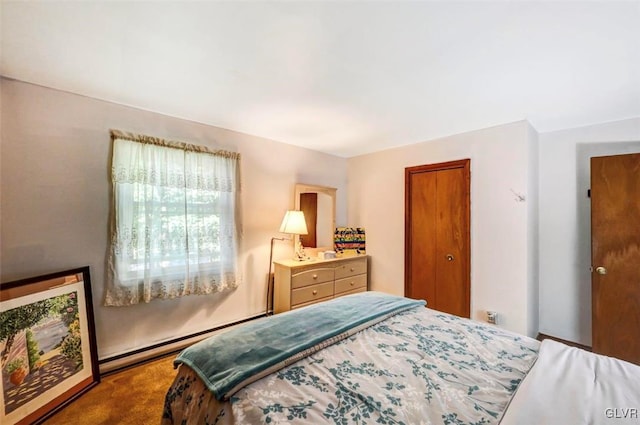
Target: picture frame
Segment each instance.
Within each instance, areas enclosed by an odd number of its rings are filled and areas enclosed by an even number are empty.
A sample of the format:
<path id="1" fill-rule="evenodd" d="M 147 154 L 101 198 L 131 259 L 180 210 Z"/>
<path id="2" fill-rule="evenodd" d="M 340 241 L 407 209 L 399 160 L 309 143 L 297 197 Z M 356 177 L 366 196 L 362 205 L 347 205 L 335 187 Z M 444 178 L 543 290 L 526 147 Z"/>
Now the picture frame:
<path id="1" fill-rule="evenodd" d="M 88 266 L 0 284 L 0 365 L 1 369 L 0 392 L 0 424 L 39 424 L 100 382 L 90 278 L 90 270 Z"/>
<path id="2" fill-rule="evenodd" d="M 334 234 L 334 248 L 338 256 L 343 257 L 362 255 L 366 254 L 366 238 L 365 229 L 361 227 L 336 227 Z"/>

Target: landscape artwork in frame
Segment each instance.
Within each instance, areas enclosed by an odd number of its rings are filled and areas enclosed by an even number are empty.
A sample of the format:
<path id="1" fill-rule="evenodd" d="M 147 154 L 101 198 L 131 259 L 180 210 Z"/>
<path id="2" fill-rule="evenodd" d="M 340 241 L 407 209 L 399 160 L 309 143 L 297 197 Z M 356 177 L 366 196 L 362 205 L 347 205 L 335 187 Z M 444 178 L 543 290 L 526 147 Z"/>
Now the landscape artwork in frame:
<path id="1" fill-rule="evenodd" d="M 1 368 L 0 421 L 3 425 L 40 423 L 99 382 L 99 375 L 90 282 L 89 267 L 75 269 L 6 283 L 0 285 L 0 364 Z"/>

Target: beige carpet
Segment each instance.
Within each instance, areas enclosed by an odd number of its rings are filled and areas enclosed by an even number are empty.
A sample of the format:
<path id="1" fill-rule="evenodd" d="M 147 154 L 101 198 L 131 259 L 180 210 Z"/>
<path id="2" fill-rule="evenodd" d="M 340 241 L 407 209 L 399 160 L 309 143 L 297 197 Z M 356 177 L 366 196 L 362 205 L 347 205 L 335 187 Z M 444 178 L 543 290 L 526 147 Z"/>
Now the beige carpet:
<path id="1" fill-rule="evenodd" d="M 160 424 L 164 401 L 164 397 L 175 376 L 176 372 L 173 368 L 172 362 L 176 355 L 172 354 L 165 357 L 103 377 L 100 383 L 43 423 L 50 425 L 88 424 L 97 425 L 137 425 Z"/>

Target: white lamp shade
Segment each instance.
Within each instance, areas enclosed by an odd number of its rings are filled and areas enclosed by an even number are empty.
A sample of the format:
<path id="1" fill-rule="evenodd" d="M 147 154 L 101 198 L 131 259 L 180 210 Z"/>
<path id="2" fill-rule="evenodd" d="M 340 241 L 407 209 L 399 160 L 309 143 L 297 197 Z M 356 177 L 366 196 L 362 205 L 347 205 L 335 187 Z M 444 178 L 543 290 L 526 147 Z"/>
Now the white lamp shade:
<path id="1" fill-rule="evenodd" d="M 283 233 L 291 234 L 304 235 L 308 234 L 308 232 L 304 215 L 303 211 L 290 210 L 286 212 L 284 217 L 279 231 Z"/>

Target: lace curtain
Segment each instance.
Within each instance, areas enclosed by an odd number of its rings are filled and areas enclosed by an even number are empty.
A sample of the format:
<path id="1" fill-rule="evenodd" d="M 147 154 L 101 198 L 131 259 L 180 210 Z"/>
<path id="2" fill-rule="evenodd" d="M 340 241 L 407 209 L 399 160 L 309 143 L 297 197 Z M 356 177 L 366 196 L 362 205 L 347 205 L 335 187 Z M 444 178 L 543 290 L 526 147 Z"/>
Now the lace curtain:
<path id="1" fill-rule="evenodd" d="M 105 305 L 122 306 L 194 294 L 207 294 L 238 286 L 237 263 L 239 231 L 239 154 L 221 151 L 211 151 L 206 148 L 144 136 L 126 134 L 113 130 L 111 134 L 113 142 L 112 173 L 113 202 L 111 212 L 111 238 L 108 259 Z"/>

